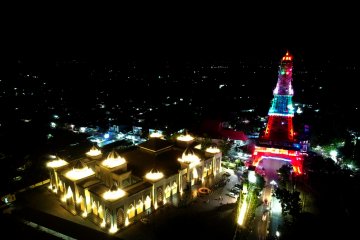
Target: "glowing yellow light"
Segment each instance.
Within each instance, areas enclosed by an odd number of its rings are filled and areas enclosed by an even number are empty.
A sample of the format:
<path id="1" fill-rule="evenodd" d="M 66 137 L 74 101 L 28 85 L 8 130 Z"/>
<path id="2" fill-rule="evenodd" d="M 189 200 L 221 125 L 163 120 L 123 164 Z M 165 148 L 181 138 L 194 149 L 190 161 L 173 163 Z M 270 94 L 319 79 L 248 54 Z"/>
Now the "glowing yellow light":
<path id="1" fill-rule="evenodd" d="M 51 184 L 47 187 L 50 189 L 52 189 L 52 184 Z"/>
<path id="2" fill-rule="evenodd" d="M 215 147 L 210 147 L 206 149 L 206 152 L 213 153 L 219 153 L 220 151 L 221 150 Z"/>
<path id="3" fill-rule="evenodd" d="M 77 169 L 75 168 L 65 173 L 65 176 L 71 180 L 75 181 L 81 179 L 95 174 L 93 170 L 91 168 L 85 167 L 81 169 Z"/>
<path id="4" fill-rule="evenodd" d="M 102 166 L 103 165 L 109 168 L 113 168 L 124 164 L 126 163 L 126 160 L 123 158 L 119 156 L 115 157 L 113 157 L 109 155 L 109 157 L 102 162 Z"/>
<path id="5" fill-rule="evenodd" d="M 192 136 L 187 134 L 188 135 L 180 135 L 178 138 L 177 136 L 177 140 L 186 142 L 191 141 L 195 138 L 193 137 Z"/>
<path id="6" fill-rule="evenodd" d="M 125 222 L 125 226 L 128 226 L 129 224 L 129 220 L 127 216 L 126 215 Z"/>
<path id="7" fill-rule="evenodd" d="M 117 232 L 118 230 L 117 226 L 115 223 L 114 226 L 113 224 L 109 230 L 109 234 L 110 232 L 112 234 Z"/>
<path id="8" fill-rule="evenodd" d="M 110 190 L 108 191 L 103 194 L 103 198 L 106 200 L 116 200 L 124 196 L 125 196 L 126 193 L 121 189 L 118 188 L 117 190 L 113 191 Z"/>
<path id="9" fill-rule="evenodd" d="M 156 172 L 152 170 L 145 175 L 146 179 L 156 181 L 154 180 L 158 180 L 164 177 L 164 174 L 158 171 L 156 171 Z"/>
<path id="10" fill-rule="evenodd" d="M 103 219 L 102 223 L 100 225 L 103 229 L 106 225 L 105 219 Z"/>
<path id="11" fill-rule="evenodd" d="M 92 157 L 100 155 L 102 152 L 94 146 L 85 154 L 89 156 L 94 156 Z"/>
<path id="12" fill-rule="evenodd" d="M 191 168 L 192 167 L 193 167 L 199 164 L 200 163 L 200 159 L 197 155 L 193 154 L 187 154 L 183 153 L 181 158 L 178 159 L 178 161 L 185 163 L 189 163 Z"/>
<path id="13" fill-rule="evenodd" d="M 150 134 L 150 137 L 153 138 L 161 138 L 164 136 L 160 133 L 158 132 L 154 132 Z"/>
<path id="14" fill-rule="evenodd" d="M 47 167 L 52 168 L 58 168 L 64 166 L 68 164 L 69 163 L 61 159 L 57 159 L 59 160 L 54 160 L 47 163 Z"/>
<path id="15" fill-rule="evenodd" d="M 198 178 L 198 173 L 196 168 L 193 168 L 193 178 Z"/>
<path id="16" fill-rule="evenodd" d="M 82 217 L 86 218 L 87 216 L 87 212 L 85 210 L 82 214 Z"/>
<path id="17" fill-rule="evenodd" d="M 67 200 L 66 196 L 63 196 L 61 199 L 62 202 L 66 202 L 66 198 Z"/>
<path id="18" fill-rule="evenodd" d="M 244 198 L 243 201 L 243 203 L 242 203 L 239 215 L 237 222 L 239 226 L 243 225 L 246 211 L 247 205 L 246 198 Z"/>
<path id="19" fill-rule="evenodd" d="M 155 211 L 158 207 L 157 202 L 155 202 L 154 207 Z"/>
<path id="20" fill-rule="evenodd" d="M 73 193 L 69 185 L 68 190 L 66 194 L 65 199 L 71 198 L 73 195 Z"/>

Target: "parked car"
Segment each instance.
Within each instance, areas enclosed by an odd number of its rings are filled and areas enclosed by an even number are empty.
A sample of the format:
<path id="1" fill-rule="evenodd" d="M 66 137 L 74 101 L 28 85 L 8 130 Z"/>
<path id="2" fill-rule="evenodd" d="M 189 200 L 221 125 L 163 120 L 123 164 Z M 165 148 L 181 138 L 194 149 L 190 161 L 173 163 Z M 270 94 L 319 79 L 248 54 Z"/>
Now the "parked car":
<path id="1" fill-rule="evenodd" d="M 232 192 L 227 192 L 229 193 L 225 194 L 231 197 L 234 198 L 238 197 Z"/>
<path id="2" fill-rule="evenodd" d="M 242 189 L 242 185 L 240 184 L 236 184 L 233 186 L 239 189 Z"/>
<path id="3" fill-rule="evenodd" d="M 140 221 L 145 224 L 149 223 L 149 219 L 147 218 L 141 218 Z"/>
<path id="4" fill-rule="evenodd" d="M 223 176 L 231 177 L 230 176 L 232 175 L 228 172 L 226 172 L 222 174 L 224 175 Z"/>

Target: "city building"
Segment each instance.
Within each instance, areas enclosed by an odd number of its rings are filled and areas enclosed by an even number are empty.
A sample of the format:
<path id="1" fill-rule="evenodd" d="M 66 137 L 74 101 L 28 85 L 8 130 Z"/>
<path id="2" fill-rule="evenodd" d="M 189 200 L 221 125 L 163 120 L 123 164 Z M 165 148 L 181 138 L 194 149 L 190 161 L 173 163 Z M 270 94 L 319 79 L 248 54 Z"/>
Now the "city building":
<path id="1" fill-rule="evenodd" d="M 125 227 L 144 216 L 167 204 L 177 205 L 187 196 L 192 196 L 200 186 L 208 186 L 209 179 L 217 175 L 221 170 L 222 153 L 216 148 L 212 147 L 203 151 L 198 148 L 198 144 L 191 135 L 180 135 L 175 141 L 164 140 L 160 133 L 156 134 L 152 133 L 149 140 L 138 145 L 135 150 L 130 150 L 120 154 L 113 150 L 105 154 L 98 149 L 94 147 L 81 158 L 70 162 L 57 158 L 47 163 L 50 175 L 50 189 L 58 195 L 64 207 L 74 214 L 80 215 L 113 232 Z"/>

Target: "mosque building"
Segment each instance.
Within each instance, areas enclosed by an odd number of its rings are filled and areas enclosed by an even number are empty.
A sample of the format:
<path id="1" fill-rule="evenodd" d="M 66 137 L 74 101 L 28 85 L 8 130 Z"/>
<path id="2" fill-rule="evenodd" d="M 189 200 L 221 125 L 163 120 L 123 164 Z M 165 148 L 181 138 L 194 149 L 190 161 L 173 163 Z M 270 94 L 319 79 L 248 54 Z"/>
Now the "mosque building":
<path id="1" fill-rule="evenodd" d="M 120 154 L 114 150 L 105 153 L 93 146 L 82 158 L 69 161 L 58 158 L 47 163 L 50 175 L 50 188 L 59 198 L 66 209 L 75 215 L 79 215 L 90 220 L 113 233 L 125 227 L 146 215 L 167 204 L 172 204 L 176 206 L 182 201 L 186 193 L 194 193 L 199 187 L 208 186 L 211 179 L 221 172 L 221 166 L 222 154 L 217 147 L 210 147 L 203 151 L 193 137 L 187 134 L 180 136 L 174 141 L 164 139 L 160 134 L 151 134 L 149 140 L 139 144 L 136 148 Z"/>

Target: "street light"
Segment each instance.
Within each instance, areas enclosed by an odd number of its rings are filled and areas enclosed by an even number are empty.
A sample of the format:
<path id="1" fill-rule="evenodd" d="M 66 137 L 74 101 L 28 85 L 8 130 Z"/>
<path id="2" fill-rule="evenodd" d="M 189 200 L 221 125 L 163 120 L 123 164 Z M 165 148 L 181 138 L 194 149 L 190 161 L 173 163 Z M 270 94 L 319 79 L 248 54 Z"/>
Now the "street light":
<path id="1" fill-rule="evenodd" d="M 256 178 L 255 171 L 254 170 L 250 170 L 248 174 L 248 179 L 250 183 L 256 184 Z"/>
<path id="2" fill-rule="evenodd" d="M 276 186 L 277 184 L 275 180 L 272 180 L 270 183 L 271 185 Z"/>
<path id="3" fill-rule="evenodd" d="M 338 154 L 336 150 L 331 150 L 330 153 L 331 159 L 335 161 L 336 164 L 337 161 L 337 156 Z"/>

